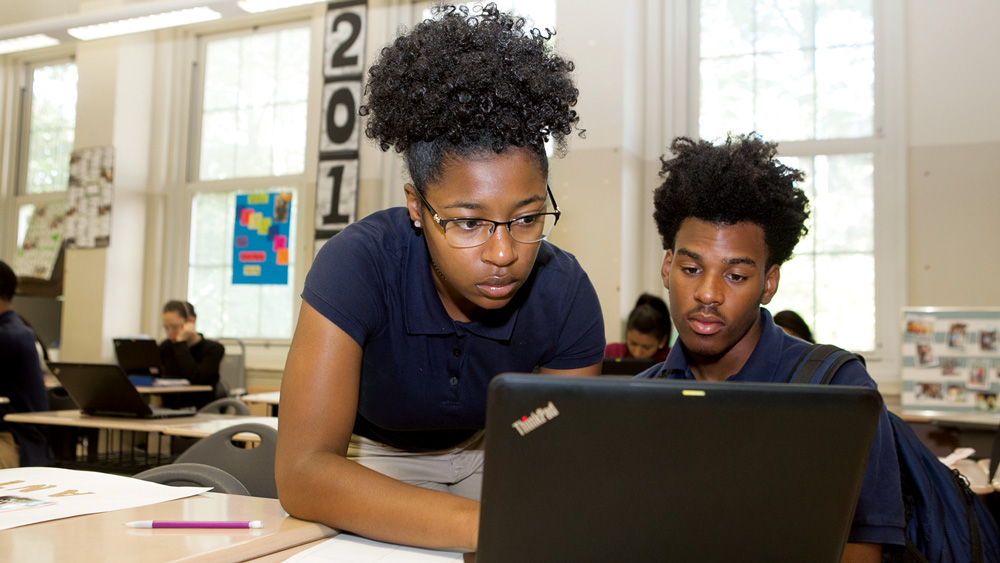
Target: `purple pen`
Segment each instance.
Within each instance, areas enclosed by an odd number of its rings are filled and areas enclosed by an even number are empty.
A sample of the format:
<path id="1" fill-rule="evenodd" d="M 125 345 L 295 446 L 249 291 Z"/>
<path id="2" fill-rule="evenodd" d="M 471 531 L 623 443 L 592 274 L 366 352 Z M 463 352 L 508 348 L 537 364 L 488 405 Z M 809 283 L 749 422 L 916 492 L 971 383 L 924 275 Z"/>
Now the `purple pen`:
<path id="1" fill-rule="evenodd" d="M 182 528 L 205 529 L 237 529 L 262 528 L 262 522 L 258 520 L 250 521 L 156 521 L 148 520 L 146 521 L 136 521 L 124 523 L 126 526 L 136 528 Z"/>

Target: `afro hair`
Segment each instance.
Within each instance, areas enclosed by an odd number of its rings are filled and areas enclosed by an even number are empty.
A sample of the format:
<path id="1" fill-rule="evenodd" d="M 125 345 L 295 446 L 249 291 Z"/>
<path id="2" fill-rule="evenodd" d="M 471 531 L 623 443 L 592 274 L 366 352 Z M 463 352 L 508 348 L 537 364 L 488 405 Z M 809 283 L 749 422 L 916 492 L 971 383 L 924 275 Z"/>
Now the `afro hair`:
<path id="1" fill-rule="evenodd" d="M 391 147 L 406 154 L 413 180 L 419 190 L 438 176 L 444 157 L 503 152 L 511 147 L 522 147 L 538 157 L 545 173 L 545 143 L 552 137 L 558 153 L 565 153 L 566 140 L 580 119 L 574 109 L 579 94 L 570 76 L 574 64 L 553 53 L 547 43 L 553 32 L 525 29 L 525 19 L 500 11 L 493 3 L 472 9 L 449 5 L 434 7 L 435 18 L 424 21 L 383 49 L 377 62 L 371 66 L 360 115 L 368 117 L 364 133 L 386 151 Z"/>
<path id="2" fill-rule="evenodd" d="M 730 135 L 725 142 L 717 146 L 707 141 L 680 137 L 672 142 L 670 149 L 676 156 L 672 159 L 662 158 L 661 176 L 665 180 L 654 192 L 654 219 L 665 250 L 673 249 L 677 233 L 683 221 L 690 217 L 718 225 L 734 225 L 745 221 L 762 227 L 768 250 L 768 266 L 782 264 L 789 259 L 798 242 L 808 231 L 805 222 L 809 215 L 809 202 L 803 191 L 795 186 L 795 182 L 804 180 L 804 173 L 780 163 L 775 159 L 777 144 L 763 141 L 756 133 L 734 137 Z"/>

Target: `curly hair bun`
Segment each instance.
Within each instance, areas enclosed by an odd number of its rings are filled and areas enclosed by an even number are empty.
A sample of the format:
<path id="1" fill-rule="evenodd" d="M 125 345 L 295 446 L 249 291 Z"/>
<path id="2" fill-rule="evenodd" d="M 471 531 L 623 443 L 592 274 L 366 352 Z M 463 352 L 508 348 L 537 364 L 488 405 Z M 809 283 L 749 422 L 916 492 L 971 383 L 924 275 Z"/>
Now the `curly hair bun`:
<path id="1" fill-rule="evenodd" d="M 544 152 L 544 144 L 550 137 L 555 139 L 559 151 L 565 151 L 565 137 L 571 134 L 579 118 L 573 108 L 579 94 L 569 75 L 574 64 L 552 53 L 546 45 L 553 32 L 525 29 L 525 19 L 500 11 L 493 3 L 474 9 L 449 5 L 434 8 L 435 18 L 424 21 L 383 49 L 377 62 L 370 68 L 361 115 L 368 117 L 365 133 L 385 151 L 392 147 L 403 153 L 416 143 L 443 141 L 451 146 L 469 148 L 490 148 L 499 153 L 511 146 L 530 147 L 536 152 Z"/>

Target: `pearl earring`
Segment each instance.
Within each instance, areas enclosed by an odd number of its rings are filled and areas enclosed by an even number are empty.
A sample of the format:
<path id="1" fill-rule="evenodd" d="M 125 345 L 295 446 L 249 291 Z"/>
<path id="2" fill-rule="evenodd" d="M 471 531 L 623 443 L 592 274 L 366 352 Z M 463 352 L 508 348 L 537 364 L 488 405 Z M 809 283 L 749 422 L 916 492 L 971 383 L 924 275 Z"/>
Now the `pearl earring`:
<path id="1" fill-rule="evenodd" d="M 419 220 L 414 222 L 414 227 L 419 228 L 422 226 L 420 221 Z"/>

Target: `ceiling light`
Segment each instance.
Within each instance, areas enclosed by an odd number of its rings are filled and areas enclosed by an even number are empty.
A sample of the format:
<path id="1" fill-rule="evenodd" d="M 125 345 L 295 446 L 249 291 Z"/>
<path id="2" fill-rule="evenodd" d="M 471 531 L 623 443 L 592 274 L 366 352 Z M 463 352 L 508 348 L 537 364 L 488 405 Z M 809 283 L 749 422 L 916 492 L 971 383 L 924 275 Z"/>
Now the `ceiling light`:
<path id="1" fill-rule="evenodd" d="M 69 34 L 81 40 L 87 40 L 110 37 L 139 32 L 203 22 L 221 18 L 221 14 L 207 7 L 197 7 L 193 8 L 132 18 L 80 27 L 71 28 L 67 30 Z"/>
<path id="2" fill-rule="evenodd" d="M 287 8 L 320 2 L 326 0 L 238 0 L 237 5 L 243 10 L 250 13 L 256 13 Z"/>
<path id="3" fill-rule="evenodd" d="M 58 40 L 43 34 L 36 34 L 32 35 L 8 39 L 0 40 L 0 54 L 3 54 L 40 48 L 59 44 Z"/>

